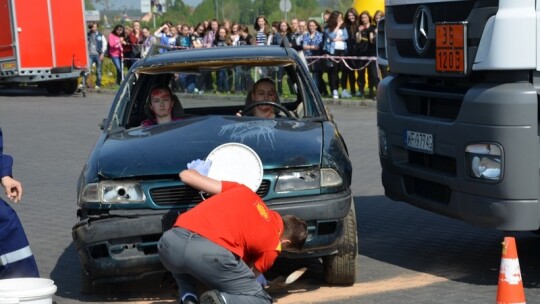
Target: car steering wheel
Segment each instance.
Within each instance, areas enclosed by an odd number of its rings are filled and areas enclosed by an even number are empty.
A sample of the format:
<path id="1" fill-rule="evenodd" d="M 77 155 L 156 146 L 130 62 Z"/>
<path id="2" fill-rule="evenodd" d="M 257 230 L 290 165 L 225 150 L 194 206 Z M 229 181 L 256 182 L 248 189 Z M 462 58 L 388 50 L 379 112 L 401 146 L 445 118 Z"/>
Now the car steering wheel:
<path id="1" fill-rule="evenodd" d="M 276 102 L 268 101 L 258 101 L 260 102 L 255 102 L 249 105 L 245 106 L 245 107 L 242 111 L 242 113 L 247 113 L 257 106 L 264 105 L 269 105 L 278 109 L 285 114 L 288 118 L 292 118 L 292 116 L 288 109 L 281 104 Z"/>

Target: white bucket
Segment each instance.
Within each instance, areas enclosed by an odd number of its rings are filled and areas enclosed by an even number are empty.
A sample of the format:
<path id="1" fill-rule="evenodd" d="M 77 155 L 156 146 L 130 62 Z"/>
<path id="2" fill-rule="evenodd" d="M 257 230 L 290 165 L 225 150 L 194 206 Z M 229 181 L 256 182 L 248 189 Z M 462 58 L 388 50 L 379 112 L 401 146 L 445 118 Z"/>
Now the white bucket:
<path id="1" fill-rule="evenodd" d="M 14 279 L 6 279 L 0 280 L 0 303 L 5 304 L 52 304 L 53 296 L 57 289 L 57 287 L 52 280 L 43 278 L 16 278 Z"/>

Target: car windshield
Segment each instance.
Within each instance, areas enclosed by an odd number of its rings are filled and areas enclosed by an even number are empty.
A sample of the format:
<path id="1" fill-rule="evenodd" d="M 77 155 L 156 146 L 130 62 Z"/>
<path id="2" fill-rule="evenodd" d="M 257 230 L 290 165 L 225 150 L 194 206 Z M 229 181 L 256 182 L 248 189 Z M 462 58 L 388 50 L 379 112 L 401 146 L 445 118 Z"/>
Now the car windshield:
<path id="1" fill-rule="evenodd" d="M 170 88 L 173 120 L 179 118 L 185 119 L 196 116 L 209 115 L 236 116 L 252 116 L 256 118 L 269 118 L 255 115 L 254 104 L 250 109 L 249 104 L 264 102 L 265 106 L 274 114 L 271 119 L 324 119 L 326 114 L 318 93 L 313 92 L 313 87 L 309 73 L 301 61 L 296 61 L 288 57 L 278 58 L 259 58 L 255 57 L 239 58 L 224 58 L 217 60 L 212 59 L 188 61 L 182 60 L 182 55 L 176 60 L 169 60 L 164 63 L 150 58 L 147 63 L 136 66 L 127 74 L 127 80 L 118 92 L 109 121 L 109 131 L 119 128 L 128 129 L 143 126 L 145 121 L 155 119 L 155 115 L 151 110 L 151 97 L 155 88 L 164 86 Z M 254 88 L 260 80 L 270 80 L 268 90 L 272 88 L 275 93 L 268 96 L 255 92 Z M 213 88 L 204 90 L 209 80 Z M 186 51 L 178 51 L 167 54 L 168 58 L 173 54 Z"/>

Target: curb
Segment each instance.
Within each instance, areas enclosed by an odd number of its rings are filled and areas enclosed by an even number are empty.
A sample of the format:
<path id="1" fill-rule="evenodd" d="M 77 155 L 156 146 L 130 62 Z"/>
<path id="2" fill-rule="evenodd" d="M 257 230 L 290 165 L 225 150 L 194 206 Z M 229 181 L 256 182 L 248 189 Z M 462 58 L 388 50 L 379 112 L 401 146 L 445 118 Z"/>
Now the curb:
<path id="1" fill-rule="evenodd" d="M 322 100 L 325 105 L 339 106 L 350 107 L 376 107 L 376 100 L 368 99 L 358 99 L 352 98 L 342 99 L 324 98 L 323 96 Z M 193 99 L 208 100 L 212 99 L 218 95 L 212 94 L 200 94 L 178 93 L 180 98 L 189 99 Z M 90 88 L 86 89 L 86 93 L 115 95 L 117 92 L 117 90 L 106 89 L 102 89 L 98 92 L 97 90 Z M 229 95 L 219 95 L 221 99 L 228 100 L 232 100 L 237 101 L 245 98 L 241 96 Z"/>

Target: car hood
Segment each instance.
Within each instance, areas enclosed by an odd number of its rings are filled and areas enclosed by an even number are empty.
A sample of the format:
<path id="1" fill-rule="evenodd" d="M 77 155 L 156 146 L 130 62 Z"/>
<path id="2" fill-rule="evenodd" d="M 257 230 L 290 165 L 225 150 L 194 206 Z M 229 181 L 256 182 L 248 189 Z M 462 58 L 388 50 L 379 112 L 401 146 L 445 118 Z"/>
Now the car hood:
<path id="1" fill-rule="evenodd" d="M 205 116 L 184 119 L 166 124 L 143 128 L 136 128 L 123 131 L 113 132 L 103 141 L 98 158 L 98 173 L 105 178 L 115 179 L 119 178 L 177 174 L 186 167 L 187 163 L 195 159 L 204 159 L 213 149 L 222 144 L 232 142 L 242 143 L 252 148 L 261 158 L 265 170 L 294 167 L 319 166 L 321 162 L 322 145 L 323 141 L 322 123 L 317 121 L 300 121 L 284 119 L 271 120 L 242 117 Z"/>

